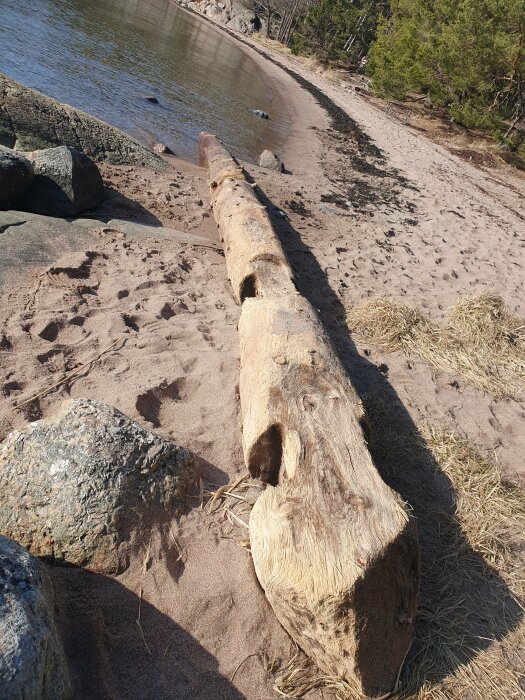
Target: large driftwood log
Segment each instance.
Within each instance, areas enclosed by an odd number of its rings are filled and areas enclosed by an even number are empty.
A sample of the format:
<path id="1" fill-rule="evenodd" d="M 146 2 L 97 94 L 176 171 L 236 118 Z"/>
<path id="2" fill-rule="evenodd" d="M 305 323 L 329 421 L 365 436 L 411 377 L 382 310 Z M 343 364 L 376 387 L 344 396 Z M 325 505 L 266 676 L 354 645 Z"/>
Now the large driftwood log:
<path id="1" fill-rule="evenodd" d="M 292 271 L 281 246 L 274 233 L 266 208 L 261 205 L 250 184 L 246 181 L 242 170 L 216 138 L 210 135 L 201 134 L 201 148 L 209 167 L 212 190 L 214 194 L 214 213 L 223 240 L 229 277 L 237 302 L 242 303 L 246 297 L 282 295 L 295 292 Z"/>
<path id="2" fill-rule="evenodd" d="M 237 299 L 243 304 L 239 328 L 241 347 L 240 393 L 243 422 L 243 446 L 246 463 L 252 476 L 262 479 L 268 485 L 254 506 L 250 520 L 250 539 L 256 574 L 278 618 L 296 642 L 326 672 L 356 683 L 361 692 L 376 697 L 392 690 L 411 642 L 419 581 L 419 552 L 415 526 L 399 496 L 383 482 L 373 463 L 366 442 L 366 421 L 363 407 L 312 306 L 295 290 L 292 271 L 268 218 L 250 185 L 242 179 L 242 170 L 213 136 L 201 135 L 201 148 L 210 168 L 214 212 L 224 241 L 228 269 Z"/>

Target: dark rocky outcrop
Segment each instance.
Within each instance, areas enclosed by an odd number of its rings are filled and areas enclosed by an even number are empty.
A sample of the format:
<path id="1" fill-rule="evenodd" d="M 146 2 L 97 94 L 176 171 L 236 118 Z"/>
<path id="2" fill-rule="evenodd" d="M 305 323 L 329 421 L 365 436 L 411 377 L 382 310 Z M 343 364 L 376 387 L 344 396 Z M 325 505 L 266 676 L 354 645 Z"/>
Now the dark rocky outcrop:
<path id="1" fill-rule="evenodd" d="M 28 160 L 21 155 L 10 149 L 0 146 L 0 208 L 6 209 L 10 207 L 18 197 L 22 195 L 29 187 L 33 178 L 33 172 L 31 164 Z"/>
<path id="2" fill-rule="evenodd" d="M 231 30 L 242 34 L 249 35 L 266 29 L 266 20 L 261 19 L 257 13 L 248 9 L 241 3 L 232 0 L 228 0 L 224 2 L 220 0 L 176 0 L 181 6 L 196 13 L 203 15 L 215 23 L 224 25 Z"/>
<path id="3" fill-rule="evenodd" d="M 263 26 L 263 22 L 256 14 L 250 11 L 245 11 L 245 12 L 234 14 L 229 21 L 226 22 L 226 27 L 234 31 L 242 34 L 249 35 L 262 30 Z"/>
<path id="4" fill-rule="evenodd" d="M 106 160 L 112 163 L 138 165 L 149 167 L 160 172 L 169 167 L 159 156 L 119 130 L 84 112 L 61 103 L 23 85 L 0 73 L 0 144 L 21 151 L 30 151 L 65 145 L 81 150 L 94 160 Z"/>
<path id="5" fill-rule="evenodd" d="M 55 625 L 53 591 L 51 582 L 44 565 L 32 556 L 21 546 L 8 538 L 0 537 L 0 697 L 19 700 L 40 700 L 44 698 L 55 700 L 65 700 L 73 696 L 62 644 Z"/>
<path id="6" fill-rule="evenodd" d="M 269 150 L 265 150 L 260 154 L 258 162 L 259 166 L 279 173 L 283 172 L 283 163 L 273 152 Z"/>
<path id="7" fill-rule="evenodd" d="M 65 401 L 56 416 L 33 423 L 9 435 L 0 452 L 0 533 L 18 540 L 35 555 L 84 566 L 99 572 L 114 573 L 125 568 L 126 546 L 133 534 L 139 536 L 151 523 L 152 517 L 170 517 L 181 508 L 186 494 L 194 479 L 194 462 L 192 456 L 184 450 L 144 429 L 112 407 L 102 402 L 82 399 Z"/>
<path id="8" fill-rule="evenodd" d="M 22 208 L 32 212 L 51 216 L 72 217 L 83 211 L 96 207 L 101 202 L 103 195 L 103 182 L 99 170 L 93 161 L 82 152 L 66 146 L 60 146 L 55 148 L 32 152 L 25 154 L 32 165 L 35 176 L 21 201 Z"/>

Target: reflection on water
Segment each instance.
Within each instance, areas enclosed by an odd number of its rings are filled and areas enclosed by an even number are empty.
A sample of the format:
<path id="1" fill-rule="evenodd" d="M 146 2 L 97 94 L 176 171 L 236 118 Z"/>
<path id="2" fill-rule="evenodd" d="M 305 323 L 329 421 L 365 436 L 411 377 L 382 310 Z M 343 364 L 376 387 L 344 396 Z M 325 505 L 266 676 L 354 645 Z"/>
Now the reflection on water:
<path id="1" fill-rule="evenodd" d="M 162 0 L 0 0 L 0 71 L 59 100 L 80 108 L 119 127 L 148 144 L 158 141 L 164 142 L 183 157 L 196 161 L 198 133 L 203 129 L 217 133 L 236 154 L 245 159 L 252 159 L 266 147 L 281 151 L 288 132 L 290 115 L 282 96 L 272 86 L 272 81 L 249 55 L 219 30 Z M 260 120 L 250 112 L 256 107 L 270 113 L 271 121 Z M 150 93 L 159 99 L 159 105 L 150 104 L 142 98 Z"/>

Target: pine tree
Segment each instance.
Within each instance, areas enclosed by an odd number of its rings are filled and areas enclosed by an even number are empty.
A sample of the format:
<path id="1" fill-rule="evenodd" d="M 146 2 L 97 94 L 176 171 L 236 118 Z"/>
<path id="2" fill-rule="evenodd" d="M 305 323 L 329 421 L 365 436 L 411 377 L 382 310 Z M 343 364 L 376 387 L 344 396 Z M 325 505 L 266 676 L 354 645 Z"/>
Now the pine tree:
<path id="1" fill-rule="evenodd" d="M 525 88 L 525 58 L 524 43 L 525 21 L 525 0 L 392 0 L 390 17 L 381 17 L 376 40 L 371 49 L 368 67 L 375 88 L 380 94 L 401 97 L 413 92 L 427 94 L 432 105 L 446 107 L 454 120 L 467 126 L 488 127 L 499 133 L 502 138 L 509 137 L 509 129 L 504 124 L 510 120 L 516 126 L 525 116 L 524 92 Z"/>
<path id="2" fill-rule="evenodd" d="M 366 52 L 374 36 L 379 12 L 386 3 L 372 0 L 322 0 L 311 6 L 296 31 L 292 44 L 292 50 L 297 53 L 310 53 L 316 55 L 323 61 L 343 60 L 355 64 Z"/>

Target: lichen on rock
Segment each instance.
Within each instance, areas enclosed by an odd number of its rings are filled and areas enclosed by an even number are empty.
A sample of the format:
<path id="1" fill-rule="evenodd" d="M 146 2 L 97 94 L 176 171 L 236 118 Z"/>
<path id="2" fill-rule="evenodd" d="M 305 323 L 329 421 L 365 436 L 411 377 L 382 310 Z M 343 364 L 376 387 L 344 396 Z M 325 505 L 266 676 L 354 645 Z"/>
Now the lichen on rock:
<path id="1" fill-rule="evenodd" d="M 153 517 L 172 516 L 181 510 L 188 490 L 194 479 L 194 459 L 188 452 L 146 430 L 111 406 L 99 401 L 79 399 L 65 401 L 56 415 L 31 424 L 24 429 L 10 434 L 0 449 L 0 533 L 12 538 L 26 546 L 33 554 L 107 573 L 116 573 L 126 567 L 121 545 L 128 543 L 132 535 L 147 529 Z"/>
<path id="2" fill-rule="evenodd" d="M 56 629 L 54 615 L 54 601 L 52 584 L 43 564 L 29 554 L 22 546 L 7 538 L 0 536 L 0 697 L 21 700 L 38 700 L 45 698 L 56 700 L 66 700 L 73 697 L 68 670 L 61 642 Z"/>

